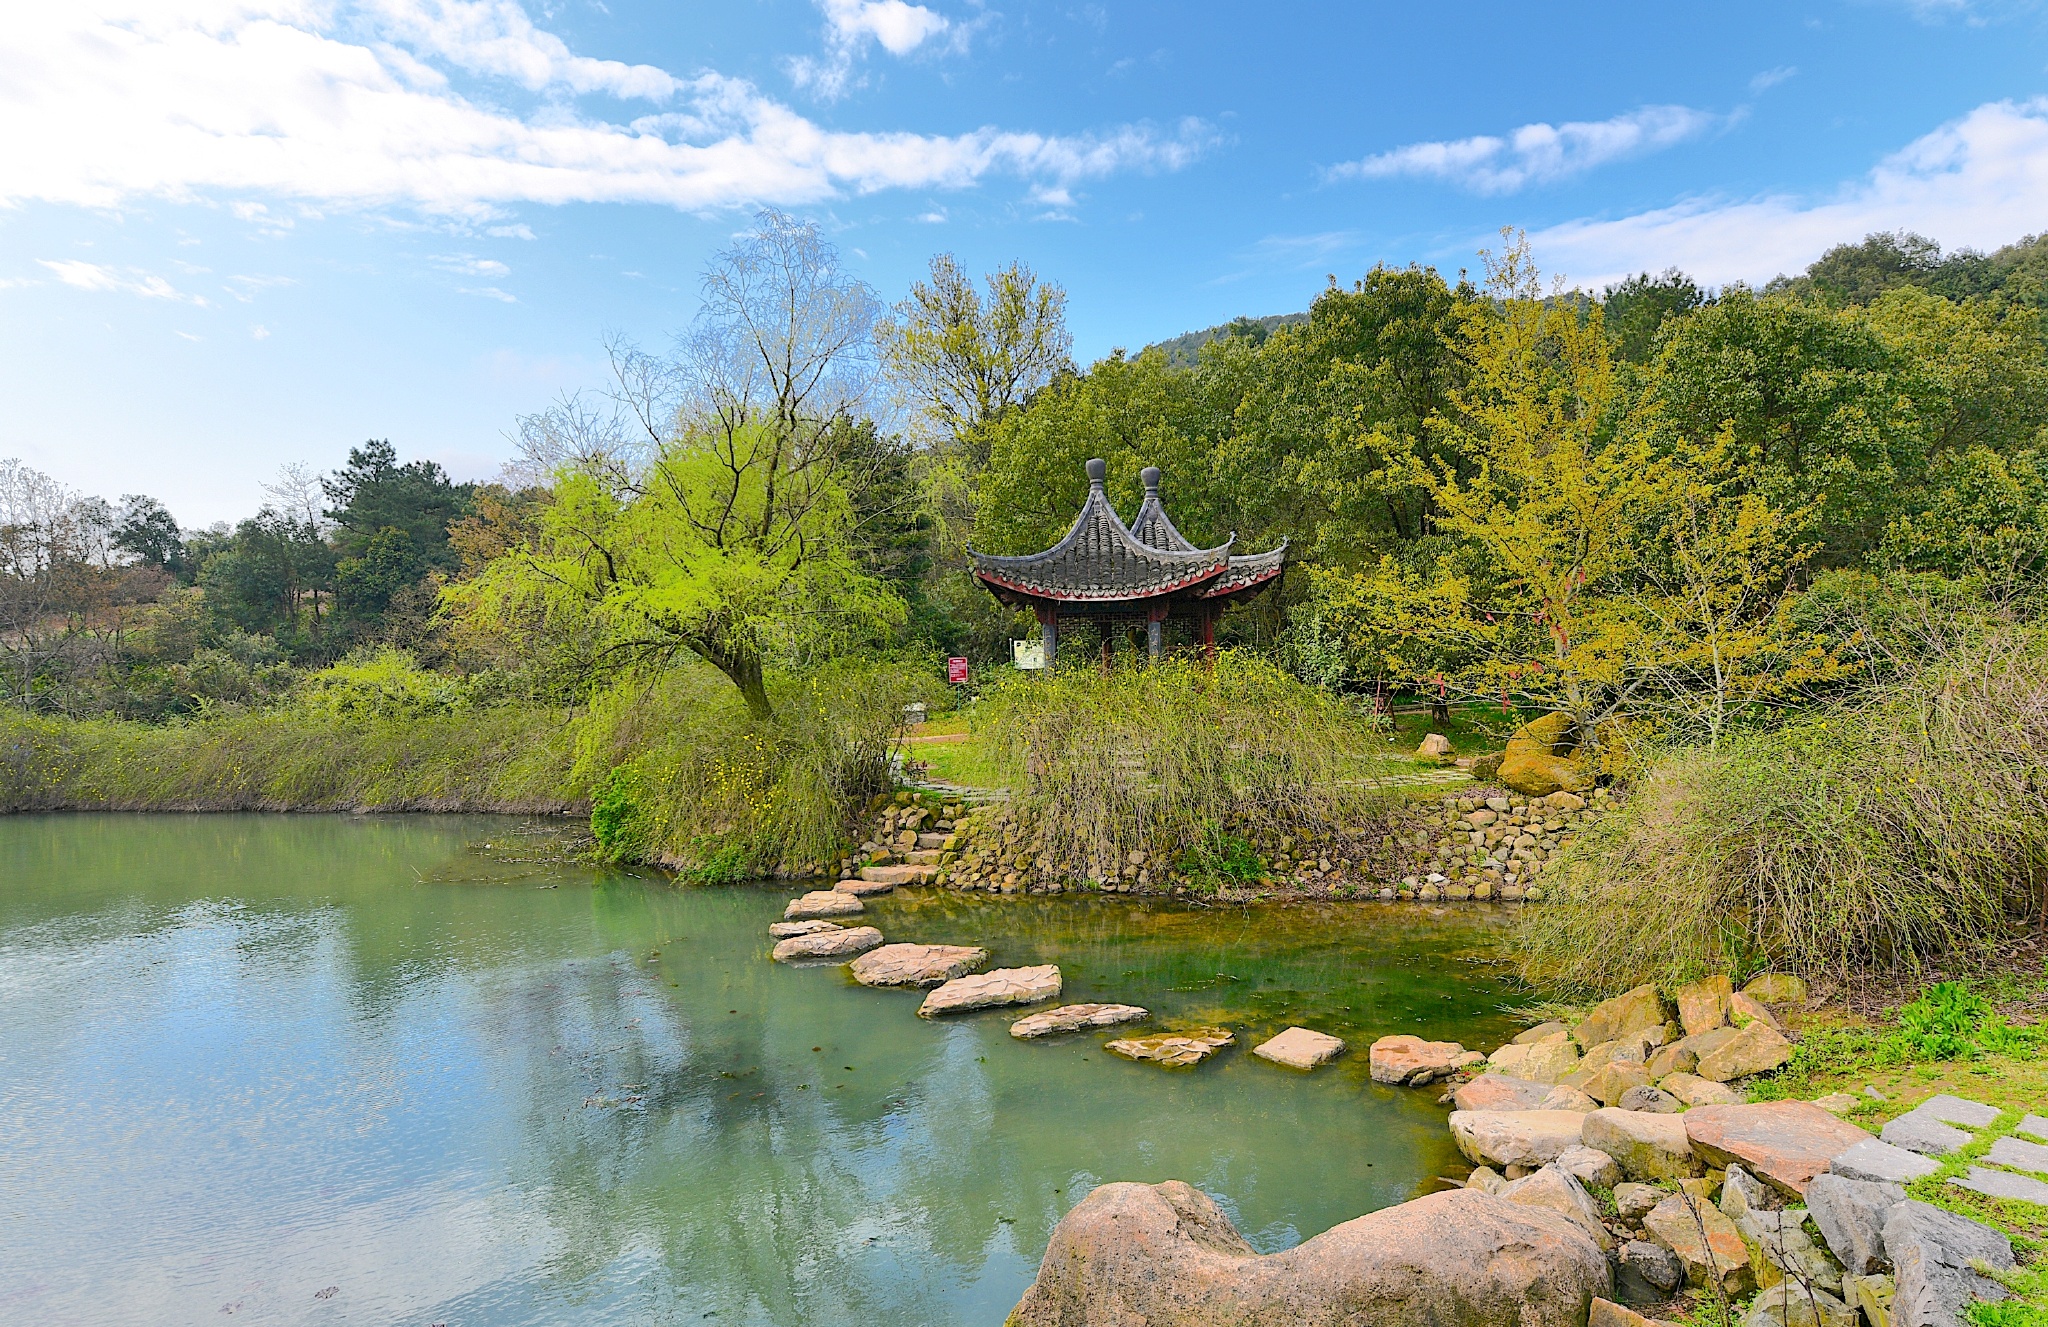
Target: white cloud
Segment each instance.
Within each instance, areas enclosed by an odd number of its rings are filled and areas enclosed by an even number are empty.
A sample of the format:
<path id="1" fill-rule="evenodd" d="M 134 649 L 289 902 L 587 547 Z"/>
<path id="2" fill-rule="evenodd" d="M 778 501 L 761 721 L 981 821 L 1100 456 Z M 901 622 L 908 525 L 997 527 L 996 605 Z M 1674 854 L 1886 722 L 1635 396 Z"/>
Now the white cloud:
<path id="1" fill-rule="evenodd" d="M 1331 180 L 1420 176 L 1444 179 L 1480 193 L 1497 194 L 1561 180 L 1615 160 L 1660 150 L 1702 135 L 1725 122 L 1723 117 L 1682 106 L 1648 106 L 1599 122 L 1538 123 L 1521 126 L 1505 136 L 1484 136 L 1412 144 L 1330 168 L 1324 174 Z"/>
<path id="2" fill-rule="evenodd" d="M 894 56 L 905 56 L 952 27 L 947 18 L 924 6 L 900 0 L 818 0 L 826 20 L 826 53 L 818 57 L 799 57 L 786 62 L 791 81 L 826 100 L 837 99 L 859 83 L 853 77 L 854 66 L 873 42 Z"/>
<path id="3" fill-rule="evenodd" d="M 34 200 L 108 208 L 139 197 L 221 198 L 258 226 L 288 225 L 275 206 L 283 198 L 303 218 L 320 206 L 407 206 L 445 217 L 500 220 L 507 204 L 636 201 L 698 211 L 758 203 L 796 204 L 894 188 L 962 188 L 999 174 L 1061 189 L 1117 171 L 1182 167 L 1215 140 L 1196 120 L 1162 131 L 1140 125 L 1066 138 L 987 127 L 956 135 L 826 130 L 745 82 L 706 71 L 678 79 L 648 67 L 582 59 L 531 25 L 512 0 L 104 0 L 99 5 L 36 4 L 11 15 L 0 65 L 0 206 Z M 663 107 L 628 123 L 581 113 L 573 98 L 591 92 L 656 101 Z M 434 74 L 434 61 L 497 82 L 490 103 L 466 96 Z M 906 42 L 922 21 L 881 14 L 865 20 L 876 41 Z M 518 111 L 519 89 L 540 94 L 541 104 Z"/>
<path id="4" fill-rule="evenodd" d="M 205 298 L 180 292 L 159 276 L 143 273 L 124 276 L 112 268 L 80 260 L 45 260 L 38 260 L 39 265 L 50 271 L 61 284 L 92 292 L 124 292 L 143 298 L 168 300 L 205 306 L 209 303 Z"/>
<path id="5" fill-rule="evenodd" d="M 272 334 L 271 330 L 264 324 L 256 324 L 251 326 L 251 337 L 256 340 L 264 340 L 269 338 Z"/>
<path id="6" fill-rule="evenodd" d="M 1754 94 L 1759 94 L 1796 76 L 1800 70 L 1795 66 L 1778 66 L 1755 75 L 1749 82 L 1749 90 Z"/>
<path id="7" fill-rule="evenodd" d="M 468 254 L 438 255 L 431 260 L 445 270 L 465 275 L 492 277 L 503 277 L 510 274 L 510 268 L 501 262 Z"/>
<path id="8" fill-rule="evenodd" d="M 478 288 L 458 288 L 458 293 L 473 295 L 492 299 L 507 303 L 518 303 L 516 297 L 509 293 L 496 287 L 482 287 Z"/>
<path id="9" fill-rule="evenodd" d="M 1635 272 L 1677 265 L 1697 278 L 1716 284 L 1739 280 L 1755 283 L 1804 268 L 1830 246 L 1901 227 L 1929 235 L 1949 247 L 1992 248 L 2048 227 L 2048 98 L 1989 103 L 1907 145 L 1878 164 L 1865 178 L 1820 199 L 1786 195 L 1739 200 L 1703 198 L 1624 218 L 1576 220 L 1531 234 L 1540 261 L 1593 288 Z"/>

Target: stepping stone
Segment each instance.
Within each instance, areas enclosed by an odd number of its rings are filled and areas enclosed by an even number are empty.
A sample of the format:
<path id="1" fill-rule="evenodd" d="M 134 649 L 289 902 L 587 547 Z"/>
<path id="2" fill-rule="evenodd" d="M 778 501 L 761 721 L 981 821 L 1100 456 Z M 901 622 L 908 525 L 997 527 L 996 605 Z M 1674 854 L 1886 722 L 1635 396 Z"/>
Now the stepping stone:
<path id="1" fill-rule="evenodd" d="M 1937 1121 L 1970 1129 L 1979 1129 L 1994 1123 L 2000 1113 L 1997 1108 L 1948 1094 L 1938 1094 L 1919 1104 L 1910 1114 L 1930 1118 Z"/>
<path id="2" fill-rule="evenodd" d="M 1084 1003 L 1064 1006 L 1026 1016 L 1011 1025 L 1010 1032 L 1013 1037 L 1029 1039 L 1149 1018 L 1149 1010 L 1138 1006 L 1118 1004 Z"/>
<path id="3" fill-rule="evenodd" d="M 1883 1141 L 1930 1157 L 1944 1156 L 1972 1141 L 1972 1135 L 1967 1131 L 1955 1128 L 1916 1111 L 1899 1117 L 1884 1126 L 1880 1135 Z"/>
<path id="4" fill-rule="evenodd" d="M 790 902 L 785 910 L 784 920 L 801 920 L 858 914 L 865 910 L 860 899 L 844 892 L 833 890 L 811 891 Z"/>
<path id="5" fill-rule="evenodd" d="M 1369 1071 L 1372 1081 L 1380 1083 L 1419 1086 L 1449 1076 L 1457 1070 L 1466 1050 L 1460 1043 L 1429 1041 L 1413 1035 L 1402 1034 L 1379 1038 L 1368 1047 Z"/>
<path id="6" fill-rule="evenodd" d="M 862 867 L 858 874 L 863 881 L 894 886 L 925 883 L 935 878 L 938 872 L 937 866 L 903 864 Z"/>
<path id="7" fill-rule="evenodd" d="M 1851 1179 L 1884 1183 L 1905 1184 L 1939 1170 L 1939 1164 L 1914 1152 L 1874 1139 L 1855 1144 L 1833 1158 L 1828 1172 Z"/>
<path id="8" fill-rule="evenodd" d="M 1114 1040 L 1105 1044 L 1106 1051 L 1131 1060 L 1156 1063 L 1168 1067 L 1183 1067 L 1198 1064 L 1222 1048 L 1234 1044 L 1234 1036 L 1228 1029 L 1205 1028 L 1186 1032 L 1162 1033 L 1144 1037 Z"/>
<path id="9" fill-rule="evenodd" d="M 772 923 L 768 930 L 769 937 L 779 940 L 842 929 L 838 924 L 820 919 L 803 921 L 789 921 Z"/>
<path id="10" fill-rule="evenodd" d="M 1803 1195 L 1812 1178 L 1828 1169 L 1833 1159 L 1854 1145 L 1871 1140 L 1870 1134 L 1807 1101 L 1781 1101 L 1738 1105 L 1699 1106 L 1681 1116 L 1695 1151 L 1717 1167 L 1739 1160 L 1748 1171 L 1789 1195 Z"/>
<path id="11" fill-rule="evenodd" d="M 990 952 L 980 947 L 896 943 L 883 946 L 861 956 L 851 966 L 852 976 L 862 985 L 874 987 L 934 987 L 966 974 L 987 961 Z"/>
<path id="12" fill-rule="evenodd" d="M 1253 1048 L 1252 1053 L 1271 1062 L 1296 1069 L 1309 1070 L 1328 1062 L 1342 1053 L 1347 1046 L 1342 1039 L 1298 1026 L 1293 1026 Z"/>
<path id="13" fill-rule="evenodd" d="M 886 881 L 869 881 L 855 878 L 837 881 L 833 887 L 834 891 L 850 894 L 856 897 L 866 897 L 884 895 L 893 892 L 896 884 Z"/>
<path id="14" fill-rule="evenodd" d="M 1467 1111 L 1486 1110 L 1522 1110 L 1537 1109 L 1553 1089 L 1541 1084 L 1493 1072 L 1488 1072 L 1455 1087 L 1452 1094 L 1455 1109 Z"/>
<path id="15" fill-rule="evenodd" d="M 1056 998 L 1062 989 L 1061 974 L 1056 964 L 1002 969 L 953 979 L 935 989 L 925 998 L 918 1011 L 920 1018 L 1000 1006 L 1035 1003 Z"/>
<path id="16" fill-rule="evenodd" d="M 2048 1182 L 2010 1172 L 1994 1170 L 1979 1166 L 1972 1166 L 1966 1176 L 1951 1179 L 1947 1182 L 1957 1187 L 1997 1198 L 2019 1199 L 2048 1207 Z"/>
<path id="17" fill-rule="evenodd" d="M 773 947 L 772 958 L 779 963 L 818 959 L 842 958 L 871 949 L 883 942 L 882 932 L 872 927 L 840 928 L 781 940 Z"/>
<path id="18" fill-rule="evenodd" d="M 2023 1118 L 2015 1128 L 2015 1132 L 2030 1135 L 2048 1143 L 2048 1119 L 2030 1114 Z"/>
<path id="19" fill-rule="evenodd" d="M 2035 1172 L 2048 1173 L 2048 1146 L 2026 1142 L 2011 1137 L 1999 1138 L 1993 1143 L 1984 1159 L 1991 1163 Z"/>

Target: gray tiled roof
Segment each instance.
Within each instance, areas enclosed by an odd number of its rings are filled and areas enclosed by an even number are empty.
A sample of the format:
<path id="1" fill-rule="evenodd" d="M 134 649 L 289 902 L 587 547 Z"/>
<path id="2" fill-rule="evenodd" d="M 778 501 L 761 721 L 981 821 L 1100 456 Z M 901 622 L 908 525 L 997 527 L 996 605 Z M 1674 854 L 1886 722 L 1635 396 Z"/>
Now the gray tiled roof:
<path id="1" fill-rule="evenodd" d="M 975 574 L 988 584 L 1034 596 L 1071 601 L 1111 601 L 1152 598 L 1177 592 L 1196 598 L 1214 598 L 1258 585 L 1280 574 L 1287 544 L 1269 552 L 1239 558 L 1229 554 L 1235 537 L 1214 549 L 1198 549 L 1175 528 L 1158 498 L 1160 471 L 1149 466 L 1143 473 L 1147 496 L 1129 528 L 1117 516 L 1104 491 L 1105 463 L 1098 459 L 1087 462 L 1090 492 L 1076 523 L 1058 543 L 1041 553 L 1003 557 L 969 551 Z"/>

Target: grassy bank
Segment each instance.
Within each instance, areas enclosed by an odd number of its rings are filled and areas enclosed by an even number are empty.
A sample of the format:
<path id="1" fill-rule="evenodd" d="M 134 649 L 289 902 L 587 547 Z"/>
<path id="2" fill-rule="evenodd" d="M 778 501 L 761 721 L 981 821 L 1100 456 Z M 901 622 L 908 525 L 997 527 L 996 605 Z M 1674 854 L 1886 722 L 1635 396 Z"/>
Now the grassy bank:
<path id="1" fill-rule="evenodd" d="M 1583 837 L 1545 874 L 1555 902 L 1526 914 L 1522 951 L 1529 976 L 1569 988 L 1611 992 L 1648 979 L 1674 983 L 1705 972 L 1749 973 L 1767 966 L 1846 983 L 1867 974 L 1915 970 L 1934 956 L 1971 952 L 2048 918 L 2048 638 L 2037 630 L 2006 629 L 1958 645 L 1906 680 L 1859 704 L 1822 711 L 1715 751 L 1680 751 L 1660 763 L 1633 791 L 1626 808 Z"/>
<path id="2" fill-rule="evenodd" d="M 708 668 L 675 669 L 651 680 L 621 683 L 574 709 L 479 703 L 424 672 L 382 665 L 319 674 L 286 706 L 165 724 L 0 716 L 0 810 L 338 811 L 369 810 L 559 812 L 592 815 L 600 852 L 614 859 L 657 863 L 724 879 L 820 866 L 842 846 L 854 813 L 888 782 L 888 746 L 920 684 L 897 670 L 823 668 L 803 679 L 777 679 L 775 718 L 755 720 L 727 682 Z"/>

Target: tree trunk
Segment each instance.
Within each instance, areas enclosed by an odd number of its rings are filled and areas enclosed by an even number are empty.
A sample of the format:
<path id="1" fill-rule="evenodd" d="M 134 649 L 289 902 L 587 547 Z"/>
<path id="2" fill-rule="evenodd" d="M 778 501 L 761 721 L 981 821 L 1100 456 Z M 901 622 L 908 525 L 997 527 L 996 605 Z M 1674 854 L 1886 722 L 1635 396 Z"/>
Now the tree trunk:
<path id="1" fill-rule="evenodd" d="M 693 644 L 693 648 L 727 676 L 739 690 L 753 719 L 764 721 L 773 718 L 773 710 L 765 689 L 762 664 L 758 651 L 709 641 Z"/>

